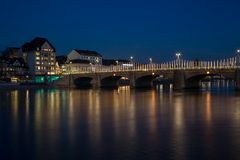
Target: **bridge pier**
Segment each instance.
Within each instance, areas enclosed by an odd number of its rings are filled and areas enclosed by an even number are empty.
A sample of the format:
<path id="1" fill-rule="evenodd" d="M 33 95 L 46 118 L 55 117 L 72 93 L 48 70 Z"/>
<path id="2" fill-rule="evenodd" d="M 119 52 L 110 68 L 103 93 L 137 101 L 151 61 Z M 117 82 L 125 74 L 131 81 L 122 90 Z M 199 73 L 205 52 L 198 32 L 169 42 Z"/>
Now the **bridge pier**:
<path id="1" fill-rule="evenodd" d="M 129 75 L 130 87 L 131 88 L 135 88 L 136 84 L 135 81 L 136 77 L 135 79 L 135 74 L 134 73 L 130 73 Z"/>
<path id="2" fill-rule="evenodd" d="M 92 86 L 93 88 L 97 88 L 101 87 L 101 77 L 97 74 L 96 74 L 93 79 L 92 82 Z"/>
<path id="3" fill-rule="evenodd" d="M 175 72 L 174 70 L 173 81 L 173 89 L 176 90 L 180 90 L 185 89 L 185 74 L 184 70 L 176 70 Z"/>
<path id="4" fill-rule="evenodd" d="M 173 81 L 173 89 L 175 90 L 190 89 L 199 89 L 200 87 L 200 82 L 199 80 L 188 78 L 187 80 L 187 73 L 183 70 L 176 70 L 175 72 L 174 70 Z"/>
<path id="5" fill-rule="evenodd" d="M 235 86 L 237 90 L 240 90 L 240 69 L 237 69 L 235 73 L 235 78 L 236 86 Z"/>
<path id="6" fill-rule="evenodd" d="M 74 88 L 75 87 L 74 80 L 74 75 L 68 75 L 67 78 L 68 83 L 67 83 L 69 88 Z"/>
<path id="7" fill-rule="evenodd" d="M 71 88 L 75 87 L 74 83 L 74 79 L 73 75 L 67 75 L 62 78 L 56 81 L 54 81 L 53 85 L 57 87 L 67 87 Z"/>

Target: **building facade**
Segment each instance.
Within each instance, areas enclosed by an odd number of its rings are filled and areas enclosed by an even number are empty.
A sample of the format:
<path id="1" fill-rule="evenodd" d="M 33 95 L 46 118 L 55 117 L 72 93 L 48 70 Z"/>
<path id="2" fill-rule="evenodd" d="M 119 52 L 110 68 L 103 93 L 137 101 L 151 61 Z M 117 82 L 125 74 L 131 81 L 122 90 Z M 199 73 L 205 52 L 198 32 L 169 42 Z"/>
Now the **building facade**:
<path id="1" fill-rule="evenodd" d="M 28 69 L 27 65 L 22 58 L 11 58 L 1 57 L 0 60 L 0 80 L 15 81 L 20 81 L 26 79 L 28 75 Z"/>
<path id="2" fill-rule="evenodd" d="M 71 60 L 86 60 L 90 62 L 92 64 L 100 64 L 101 66 L 102 62 L 102 55 L 95 51 L 83 50 L 79 50 L 75 49 L 71 51 L 68 55 L 68 59 Z"/>
<path id="3" fill-rule="evenodd" d="M 27 64 L 28 64 L 29 70 L 30 75 L 34 76 L 41 75 L 52 75 L 56 74 L 56 57 L 55 53 L 56 51 L 52 44 L 45 38 L 42 38 L 38 37 L 29 42 L 26 43 L 22 46 L 21 51 L 21 55 Z"/>

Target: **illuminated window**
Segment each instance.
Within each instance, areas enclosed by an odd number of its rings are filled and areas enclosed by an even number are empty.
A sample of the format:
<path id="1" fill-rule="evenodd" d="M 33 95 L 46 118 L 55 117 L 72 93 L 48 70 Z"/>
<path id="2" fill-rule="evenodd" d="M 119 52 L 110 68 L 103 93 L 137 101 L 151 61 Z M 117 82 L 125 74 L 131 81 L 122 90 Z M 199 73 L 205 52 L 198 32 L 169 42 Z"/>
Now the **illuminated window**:
<path id="1" fill-rule="evenodd" d="M 99 59 L 97 58 L 96 57 L 96 62 L 99 63 Z"/>
<path id="2" fill-rule="evenodd" d="M 44 51 L 49 51 L 51 49 L 45 48 L 41 49 Z"/>
<path id="3" fill-rule="evenodd" d="M 41 63 L 39 61 L 35 61 L 37 62 L 35 63 L 39 65 Z"/>

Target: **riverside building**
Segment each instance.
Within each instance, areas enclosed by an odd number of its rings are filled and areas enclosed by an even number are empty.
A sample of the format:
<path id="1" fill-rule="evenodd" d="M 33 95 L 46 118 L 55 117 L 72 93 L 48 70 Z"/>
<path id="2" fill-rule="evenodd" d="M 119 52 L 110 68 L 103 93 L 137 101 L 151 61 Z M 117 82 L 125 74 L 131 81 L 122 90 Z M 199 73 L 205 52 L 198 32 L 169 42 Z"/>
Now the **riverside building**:
<path id="1" fill-rule="evenodd" d="M 38 37 L 29 42 L 25 43 L 21 48 L 21 55 L 25 61 L 28 65 L 29 69 L 29 73 L 33 78 L 37 82 L 44 82 L 46 77 L 51 80 L 54 74 L 55 76 L 56 72 L 56 54 L 55 56 L 56 51 L 53 45 L 45 38 L 42 38 Z M 50 80 L 49 80 L 47 81 L 52 81 Z"/>
<path id="2" fill-rule="evenodd" d="M 101 65 L 102 63 L 102 55 L 95 51 L 83 50 L 79 50 L 75 49 L 73 50 L 68 54 L 68 58 L 71 62 L 73 60 L 77 60 L 90 61 L 88 62 L 94 65 L 97 64 Z"/>

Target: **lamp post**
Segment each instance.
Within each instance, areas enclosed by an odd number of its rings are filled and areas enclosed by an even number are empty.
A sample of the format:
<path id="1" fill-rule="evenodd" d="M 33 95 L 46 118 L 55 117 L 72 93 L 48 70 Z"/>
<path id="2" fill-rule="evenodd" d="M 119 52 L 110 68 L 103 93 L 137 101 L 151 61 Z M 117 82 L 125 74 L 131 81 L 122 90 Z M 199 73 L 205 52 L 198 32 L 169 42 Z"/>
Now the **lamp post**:
<path id="1" fill-rule="evenodd" d="M 176 55 L 177 60 L 180 60 L 181 53 L 179 52 L 178 52 L 174 55 Z"/>
<path id="2" fill-rule="evenodd" d="M 149 58 L 150 65 L 151 63 L 152 65 L 152 60 L 153 62 L 152 58 Z"/>
<path id="3" fill-rule="evenodd" d="M 130 56 L 130 65 L 132 67 L 130 67 L 132 71 L 134 65 L 133 64 L 133 56 Z"/>
<path id="4" fill-rule="evenodd" d="M 177 67 L 180 67 L 180 57 L 183 55 L 179 52 L 178 52 L 174 55 L 176 55 L 177 61 Z"/>
<path id="5" fill-rule="evenodd" d="M 153 62 L 152 58 L 149 58 L 149 65 L 150 69 L 153 69 L 152 64 L 152 60 Z"/>
<path id="6" fill-rule="evenodd" d="M 133 63 L 133 56 L 130 56 L 130 62 Z"/>
<path id="7" fill-rule="evenodd" d="M 236 65 L 239 66 L 240 66 L 240 49 L 237 49 L 236 54 Z"/>

